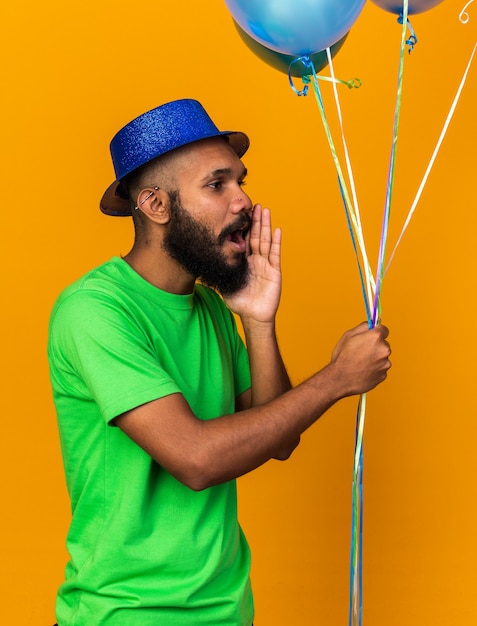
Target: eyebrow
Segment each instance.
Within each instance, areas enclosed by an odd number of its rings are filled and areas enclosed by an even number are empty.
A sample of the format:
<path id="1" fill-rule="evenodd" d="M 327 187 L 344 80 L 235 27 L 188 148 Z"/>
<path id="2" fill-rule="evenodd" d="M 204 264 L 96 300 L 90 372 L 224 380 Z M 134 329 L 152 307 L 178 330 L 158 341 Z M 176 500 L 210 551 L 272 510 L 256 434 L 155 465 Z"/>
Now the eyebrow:
<path id="1" fill-rule="evenodd" d="M 220 176 L 231 176 L 232 174 L 232 169 L 230 168 L 219 168 L 210 172 L 205 176 L 204 176 L 202 180 L 204 181 L 210 178 L 212 178 Z M 248 172 L 247 168 L 244 167 L 241 175 L 240 178 L 244 178 L 247 176 Z"/>

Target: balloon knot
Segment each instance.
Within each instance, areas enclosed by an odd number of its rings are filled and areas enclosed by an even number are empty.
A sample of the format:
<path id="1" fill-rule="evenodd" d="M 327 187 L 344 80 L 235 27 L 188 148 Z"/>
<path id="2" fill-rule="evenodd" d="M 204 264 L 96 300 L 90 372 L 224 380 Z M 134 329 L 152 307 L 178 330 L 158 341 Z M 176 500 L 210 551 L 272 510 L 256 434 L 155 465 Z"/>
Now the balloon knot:
<path id="1" fill-rule="evenodd" d="M 305 80 L 305 77 L 302 77 L 303 82 L 305 85 L 303 89 L 300 90 L 296 88 L 293 82 L 291 72 L 292 68 L 296 63 L 300 63 L 307 68 L 311 68 L 311 72 L 314 72 L 313 64 L 309 55 L 303 55 L 293 60 L 290 64 L 288 70 L 288 76 L 290 85 L 293 90 L 297 96 L 306 96 L 308 93 L 308 84 L 305 84 L 311 82 Z"/>
<path id="2" fill-rule="evenodd" d="M 409 20 L 408 18 L 407 20 L 407 26 L 411 34 L 408 38 L 405 43 L 409 46 L 408 52 L 409 54 L 413 51 L 414 47 L 418 42 L 418 40 Z M 403 25 L 403 14 L 400 14 L 397 20 L 399 24 Z"/>

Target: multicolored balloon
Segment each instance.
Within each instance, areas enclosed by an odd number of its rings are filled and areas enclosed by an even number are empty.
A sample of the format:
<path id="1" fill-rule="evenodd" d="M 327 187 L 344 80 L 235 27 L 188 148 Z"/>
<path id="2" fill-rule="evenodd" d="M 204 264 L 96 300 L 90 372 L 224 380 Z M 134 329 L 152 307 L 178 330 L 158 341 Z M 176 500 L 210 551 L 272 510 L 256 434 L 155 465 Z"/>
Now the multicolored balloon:
<path id="1" fill-rule="evenodd" d="M 305 65 L 297 56 L 284 54 L 273 50 L 263 45 L 247 34 L 234 20 L 234 24 L 242 40 L 251 51 L 260 59 L 275 69 L 295 77 L 302 77 L 312 74 L 310 67 Z M 316 73 L 318 73 L 328 65 L 328 57 L 325 49 L 310 55 L 309 57 Z M 341 49 L 348 35 L 348 33 L 329 48 L 332 58 Z"/>
<path id="2" fill-rule="evenodd" d="M 423 12 L 428 10 L 441 3 L 444 0 L 409 0 L 408 5 L 408 13 L 409 15 Z M 403 2 L 398 0 L 371 0 L 374 4 L 388 11 L 399 15 L 403 13 Z"/>
<path id="3" fill-rule="evenodd" d="M 279 53 L 300 57 L 322 51 L 336 43 L 346 35 L 359 16 L 365 4 L 365 0 L 224 0 L 234 19 L 247 34 L 264 46 Z"/>

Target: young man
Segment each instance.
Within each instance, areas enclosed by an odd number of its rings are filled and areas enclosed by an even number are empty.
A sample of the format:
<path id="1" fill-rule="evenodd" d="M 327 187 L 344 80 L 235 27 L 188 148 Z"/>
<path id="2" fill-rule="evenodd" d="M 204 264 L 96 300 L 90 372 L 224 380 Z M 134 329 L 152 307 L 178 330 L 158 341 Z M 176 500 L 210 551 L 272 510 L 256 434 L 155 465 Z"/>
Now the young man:
<path id="1" fill-rule="evenodd" d="M 125 258 L 114 258 L 89 273 L 62 292 L 51 315 L 49 345 L 51 375 L 73 515 L 67 543 L 71 558 L 57 600 L 58 626 L 211 626 L 220 624 L 250 626 L 253 620 L 253 603 L 249 579 L 250 552 L 237 520 L 235 479 L 273 458 L 287 459 L 299 441 L 300 435 L 340 398 L 366 392 L 384 380 L 390 366 L 386 327 L 368 330 L 365 323 L 347 332 L 337 344 L 329 365 L 292 390 L 277 344 L 274 322 L 281 291 L 280 230 L 272 232 L 269 211 L 251 203 L 243 188 L 246 171 L 240 158 L 250 145 L 244 133 L 218 130 L 201 105 L 193 100 L 177 100 L 145 113 L 120 130 L 110 145 L 117 179 L 104 194 L 100 207 L 107 215 L 133 215 L 136 240 Z M 246 340 L 246 350 L 237 332 L 232 312 L 241 317 Z"/>

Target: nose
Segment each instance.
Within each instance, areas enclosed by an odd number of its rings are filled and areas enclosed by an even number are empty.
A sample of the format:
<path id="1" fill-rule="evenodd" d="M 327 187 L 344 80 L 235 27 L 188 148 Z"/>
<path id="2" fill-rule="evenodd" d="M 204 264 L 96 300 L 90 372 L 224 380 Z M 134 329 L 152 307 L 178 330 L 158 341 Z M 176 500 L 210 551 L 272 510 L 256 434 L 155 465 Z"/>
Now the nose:
<path id="1" fill-rule="evenodd" d="M 231 203 L 231 209 L 234 214 L 237 214 L 244 211 L 247 212 L 251 212 L 253 208 L 252 202 L 249 196 L 244 192 L 242 187 L 239 187 L 238 193 L 235 194 L 234 198 Z"/>

